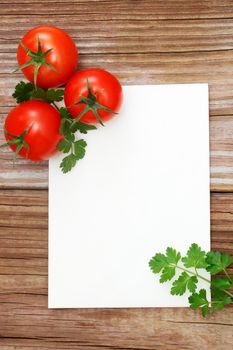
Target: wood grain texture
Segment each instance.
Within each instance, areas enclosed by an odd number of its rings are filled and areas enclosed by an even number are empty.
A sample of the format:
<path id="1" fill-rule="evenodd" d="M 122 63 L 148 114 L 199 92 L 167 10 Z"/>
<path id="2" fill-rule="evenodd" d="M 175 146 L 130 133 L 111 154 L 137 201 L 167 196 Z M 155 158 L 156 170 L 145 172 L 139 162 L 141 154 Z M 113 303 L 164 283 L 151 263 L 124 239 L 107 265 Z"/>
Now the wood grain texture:
<path id="1" fill-rule="evenodd" d="M 11 74 L 17 64 L 16 59 L 17 46 L 24 33 L 32 27 L 44 23 L 57 25 L 68 31 L 74 39 L 79 48 L 80 56 L 80 68 L 91 66 L 102 67 L 111 71 L 116 74 L 123 84 L 146 84 L 208 82 L 210 87 L 211 143 L 211 188 L 215 191 L 233 191 L 232 144 L 233 116 L 233 75 L 232 54 L 233 44 L 232 40 L 233 28 L 232 20 L 233 16 L 233 1 L 167 1 L 165 6 L 163 1 L 49 1 L 47 6 L 46 0 L 39 3 L 24 0 L 19 3 L 15 1 L 3 1 L 0 10 L 1 19 L 0 30 L 0 87 L 1 131 L 5 116 L 14 105 L 14 101 L 11 95 L 15 84 L 23 77 L 21 73 Z M 0 187 L 7 188 L 47 188 L 47 164 L 42 162 L 33 164 L 24 160 L 18 160 L 16 169 L 12 168 L 10 160 L 11 154 L 7 149 L 1 152 L 0 166 L 2 170 L 0 177 Z"/>
<path id="2" fill-rule="evenodd" d="M 163 0 L 120 0 L 116 2 L 109 0 L 79 0 L 81 1 L 61 0 L 56 1 L 52 0 L 41 0 L 40 3 L 36 3 L 32 0 L 21 0 L 19 4 L 17 0 L 3 0 L 0 2 L 4 5 L 1 11 L 4 14 L 20 14 L 34 16 L 45 15 L 46 20 L 49 14 L 56 16 L 61 15 L 70 17 L 77 14 L 86 20 L 101 19 L 108 19 L 112 20 L 114 18 L 127 20 L 132 19 L 138 19 L 144 21 L 148 19 L 177 19 L 224 18 L 233 18 L 233 1 L 223 0 L 219 1 L 213 0 L 168 0 L 165 5 Z M 47 3 L 50 6 L 42 6 Z M 21 6 L 25 4 L 27 6 Z"/>
<path id="3" fill-rule="evenodd" d="M 211 189 L 216 192 L 220 190 L 227 192 L 231 191 L 233 186 L 233 120 L 232 116 L 222 115 L 220 116 L 215 116 L 210 118 L 210 156 L 211 166 L 210 170 L 211 180 Z M 5 188 L 47 188 L 48 184 L 48 166 L 47 162 L 32 162 L 22 159 L 18 159 L 14 168 L 12 165 L 12 153 L 7 147 L 1 151 L 0 168 L 1 166 L 0 179 L 0 187 Z M 2 133 L 0 135 L 0 143 L 4 143 L 4 137 Z M 0 121 L 0 128 L 2 127 L 2 123 Z"/>
<path id="4" fill-rule="evenodd" d="M 0 223 L 1 227 L 0 236 L 0 349 L 54 349 L 152 349 L 196 349 L 197 344 L 201 349 L 224 349 L 230 349 L 232 342 L 232 330 L 233 308 L 228 308 L 226 312 L 218 314 L 218 318 L 212 317 L 203 320 L 199 313 L 186 309 L 173 308 L 167 309 L 104 309 L 48 310 L 47 305 L 47 205 L 48 198 L 46 190 L 35 191 L 29 190 L 1 190 L 0 195 Z M 212 228 L 212 248 L 230 252 L 233 248 L 232 226 L 233 222 L 233 194 L 213 194 L 211 198 Z"/>
<path id="5" fill-rule="evenodd" d="M 43 24 L 57 25 L 70 33 L 79 48 L 80 57 L 79 68 L 94 66 L 105 68 L 116 74 L 123 84 L 146 84 L 208 82 L 210 93 L 210 133 L 211 185 L 212 193 L 211 200 L 212 248 L 232 253 L 233 245 L 233 75 L 233 1 L 201 0 L 79 0 L 41 0 L 37 2 L 30 0 L 0 0 L 0 143 L 4 142 L 2 130 L 5 116 L 15 104 L 11 95 L 15 84 L 23 77 L 21 73 L 13 74 L 16 63 L 16 50 L 21 37 L 32 27 Z M 203 319 L 199 313 L 184 309 L 105 309 L 47 310 L 48 213 L 47 200 L 47 162 L 34 163 L 19 159 L 16 167 L 12 168 L 10 150 L 4 149 L 0 155 L 0 205 L 0 350 L 57 350 L 78 349 L 93 350 L 97 349 L 146 350 L 152 349 L 171 350 L 183 349 L 230 350 L 233 342 L 232 331 L 233 307 L 215 317 Z"/>

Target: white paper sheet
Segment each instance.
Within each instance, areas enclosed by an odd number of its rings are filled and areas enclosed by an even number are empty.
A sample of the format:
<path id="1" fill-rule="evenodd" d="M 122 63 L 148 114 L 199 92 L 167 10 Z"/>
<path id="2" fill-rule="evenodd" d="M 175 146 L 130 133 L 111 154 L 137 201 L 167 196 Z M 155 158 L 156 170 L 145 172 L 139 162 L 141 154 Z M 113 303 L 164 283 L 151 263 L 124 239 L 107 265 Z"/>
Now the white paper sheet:
<path id="1" fill-rule="evenodd" d="M 157 276 L 152 274 L 147 263 L 155 252 L 164 251 L 167 246 L 172 246 L 184 253 L 192 242 L 199 243 L 203 249 L 209 250 L 210 239 L 209 170 L 208 84 L 182 84 L 184 85 L 132 86 L 124 86 L 124 103 L 120 114 L 103 127 L 84 136 L 88 144 L 86 157 L 67 175 L 61 173 L 59 166 L 62 156 L 57 156 L 49 161 L 49 308 L 107 307 L 119 307 L 188 306 L 187 295 L 180 297 L 171 296 L 169 292 L 169 283 L 159 284 Z"/>

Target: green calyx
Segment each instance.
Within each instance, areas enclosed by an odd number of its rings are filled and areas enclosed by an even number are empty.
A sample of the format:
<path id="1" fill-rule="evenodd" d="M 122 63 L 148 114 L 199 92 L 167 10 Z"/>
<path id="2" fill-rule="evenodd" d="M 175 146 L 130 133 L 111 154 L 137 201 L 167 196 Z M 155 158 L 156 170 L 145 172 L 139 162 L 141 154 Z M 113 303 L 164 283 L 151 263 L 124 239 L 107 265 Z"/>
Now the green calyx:
<path id="1" fill-rule="evenodd" d="M 13 165 L 15 165 L 15 162 L 18 155 L 21 149 L 24 147 L 28 150 L 29 150 L 29 145 L 26 143 L 25 138 L 26 135 L 28 131 L 28 129 L 25 130 L 25 131 L 20 134 L 20 136 L 12 135 L 14 134 L 8 133 L 5 129 L 5 133 L 6 135 L 11 137 L 12 139 L 7 141 L 7 142 L 1 145 L 0 144 L 0 148 L 7 147 L 7 146 L 16 145 L 16 148 L 15 153 L 13 159 Z"/>
<path id="2" fill-rule="evenodd" d="M 34 67 L 34 82 L 35 88 L 37 83 L 37 78 L 39 70 L 42 65 L 44 65 L 52 70 L 57 72 L 56 68 L 54 67 L 46 61 L 46 57 L 48 54 L 48 53 L 52 51 L 52 48 L 44 52 L 42 52 L 41 45 L 39 37 L 38 38 L 38 50 L 39 51 L 35 52 L 26 47 L 22 41 L 21 44 L 21 45 L 26 52 L 27 52 L 27 56 L 31 57 L 30 58 L 30 60 L 22 65 L 16 68 L 15 72 L 21 69 L 23 69 L 29 66 L 33 65 Z"/>
<path id="3" fill-rule="evenodd" d="M 75 105 L 84 104 L 85 106 L 82 112 L 77 116 L 76 120 L 80 121 L 79 120 L 83 117 L 83 115 L 89 111 L 92 111 L 96 118 L 99 123 L 103 126 L 105 126 L 104 125 L 99 115 L 98 110 L 100 109 L 109 113 L 116 114 L 115 112 L 103 105 L 98 102 L 96 95 L 92 93 L 91 88 L 91 86 L 87 77 L 87 83 L 88 95 L 89 96 L 85 97 L 81 95 L 78 102 L 73 105 Z"/>

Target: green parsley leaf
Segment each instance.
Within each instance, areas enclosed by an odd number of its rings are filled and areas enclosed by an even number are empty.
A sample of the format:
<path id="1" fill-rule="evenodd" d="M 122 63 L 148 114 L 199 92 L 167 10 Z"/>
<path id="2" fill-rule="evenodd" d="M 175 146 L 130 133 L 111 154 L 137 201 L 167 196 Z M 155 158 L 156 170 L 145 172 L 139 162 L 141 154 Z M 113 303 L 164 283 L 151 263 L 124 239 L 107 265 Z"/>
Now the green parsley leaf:
<path id="1" fill-rule="evenodd" d="M 212 301 L 211 306 L 211 310 L 213 314 L 217 312 L 216 311 L 223 309 L 226 305 L 231 304 L 232 301 L 231 298 L 222 291 L 220 290 L 215 289 L 217 288 L 212 288 L 211 291 Z"/>
<path id="2" fill-rule="evenodd" d="M 69 134 L 70 134 L 70 121 L 68 119 L 64 118 L 62 120 L 61 118 L 60 129 L 60 133 L 64 135 L 65 136 Z"/>
<path id="3" fill-rule="evenodd" d="M 32 84 L 21 81 L 21 82 L 16 85 L 15 90 L 12 96 L 17 99 L 16 100 L 18 104 L 19 103 L 30 100 L 31 99 L 39 99 L 49 103 L 58 102 L 63 100 L 64 92 L 62 89 L 47 89 L 37 88 Z"/>
<path id="4" fill-rule="evenodd" d="M 16 85 L 14 93 L 12 95 L 16 100 L 17 103 L 19 103 L 30 100 L 31 99 L 31 95 L 34 90 L 34 85 L 30 83 L 25 83 L 23 80 Z"/>
<path id="5" fill-rule="evenodd" d="M 60 167 L 63 173 L 67 173 L 68 172 L 75 166 L 77 161 L 78 161 L 78 158 L 73 154 L 69 154 L 71 155 L 66 156 L 62 161 L 60 165 Z"/>
<path id="6" fill-rule="evenodd" d="M 66 119 L 70 119 L 73 120 L 73 118 L 71 114 L 69 112 L 67 108 L 63 107 L 62 106 L 59 110 L 61 118 L 64 119 L 62 118 Z"/>
<path id="7" fill-rule="evenodd" d="M 75 141 L 75 132 L 80 129 L 87 132 L 87 130 L 92 130 L 93 128 L 92 126 L 86 125 L 82 123 L 75 121 L 72 116 L 66 108 L 62 107 L 60 110 L 61 121 L 60 126 L 60 133 L 64 135 L 64 139 L 56 146 L 61 152 L 66 153 L 71 152 L 71 154 L 64 158 L 61 163 L 60 167 L 65 174 L 72 169 L 75 165 L 78 160 L 82 159 L 85 155 L 85 150 L 87 143 L 82 139 Z"/>
<path id="8" fill-rule="evenodd" d="M 72 133 L 76 133 L 78 129 L 78 122 L 77 121 L 73 121 L 70 126 L 70 130 Z"/>
<path id="9" fill-rule="evenodd" d="M 189 248 L 186 256 L 181 259 L 181 255 L 174 248 L 168 247 L 166 250 L 166 254 L 156 253 L 149 262 L 149 265 L 153 273 L 161 273 L 160 279 L 160 283 L 162 283 L 170 280 L 174 277 L 177 270 L 181 270 L 182 271 L 178 278 L 173 281 L 170 293 L 173 295 L 182 295 L 187 291 L 192 293 L 189 298 L 190 308 L 195 309 L 200 308 L 204 317 L 209 313 L 209 307 L 213 313 L 227 305 L 233 303 L 233 294 L 232 292 L 233 284 L 232 280 L 226 268 L 233 262 L 233 258 L 229 254 L 216 252 L 210 252 L 206 254 L 197 244 L 192 244 Z M 203 280 L 211 285 L 212 304 L 207 299 L 206 294 L 206 290 L 202 289 L 198 292 L 196 292 L 197 284 L 199 280 Z M 224 271 L 225 276 L 221 277 L 219 276 L 212 280 L 212 281 L 203 276 L 195 269 L 202 268 L 209 271 L 213 274 Z M 180 258 L 186 267 L 186 269 L 179 264 Z"/>
<path id="10" fill-rule="evenodd" d="M 72 132 L 74 132 L 78 131 L 83 134 L 87 134 L 88 131 L 95 130 L 96 128 L 96 126 L 87 124 L 80 122 L 74 121 L 71 126 L 70 128 Z"/>
<path id="11" fill-rule="evenodd" d="M 174 295 L 183 295 L 186 291 L 187 288 L 190 292 L 194 293 L 196 289 L 198 280 L 196 276 L 191 276 L 185 272 L 182 272 L 178 279 L 173 282 L 171 290 L 171 294 Z"/>
<path id="12" fill-rule="evenodd" d="M 46 92 L 46 101 L 49 103 L 55 102 L 59 102 L 63 100 L 64 92 L 62 89 L 48 89 Z"/>
<path id="13" fill-rule="evenodd" d="M 83 123 L 79 121 L 76 121 L 73 117 L 69 112 L 67 108 L 61 107 L 60 110 L 60 115 L 62 119 L 68 119 L 72 121 L 72 122 L 70 126 L 70 131 L 74 133 L 77 131 L 81 132 L 79 133 L 87 134 L 88 131 L 97 129 L 96 126 Z"/>
<path id="14" fill-rule="evenodd" d="M 64 153 L 68 153 L 71 149 L 71 142 L 67 141 L 69 140 L 64 139 L 60 141 L 57 145 L 57 149 L 62 152 Z"/>
<path id="15" fill-rule="evenodd" d="M 214 279 L 213 279 L 211 283 L 211 285 L 221 290 L 226 290 L 232 286 L 232 284 L 228 278 L 226 277 L 218 277 Z"/>
<path id="16" fill-rule="evenodd" d="M 229 254 L 212 251 L 212 252 L 207 253 L 206 260 L 207 265 L 206 269 L 212 274 L 215 274 L 221 272 L 233 263 L 233 259 Z"/>
<path id="17" fill-rule="evenodd" d="M 66 108 L 62 107 L 59 111 L 60 111 L 61 120 L 60 127 L 60 133 L 64 135 L 67 140 L 74 143 L 75 137 L 74 133 L 71 127 L 73 123 L 73 119 L 69 112 Z"/>
<path id="18" fill-rule="evenodd" d="M 174 267 L 169 266 L 165 266 L 162 271 L 162 273 L 159 281 L 161 282 L 159 283 L 163 283 L 170 280 L 175 276 L 176 268 Z"/>
<path id="19" fill-rule="evenodd" d="M 70 142 L 73 143 L 75 140 L 75 135 L 69 132 L 68 131 L 65 135 L 66 139 Z"/>
<path id="20" fill-rule="evenodd" d="M 174 248 L 169 247 L 166 249 L 166 253 L 167 261 L 169 264 L 174 264 L 176 265 L 181 258 L 181 254 L 174 249 Z"/>
<path id="21" fill-rule="evenodd" d="M 85 148 L 87 145 L 87 144 L 82 138 L 81 140 L 75 141 L 74 144 L 74 153 L 77 158 L 78 159 L 82 159 L 85 155 Z"/>
<path id="22" fill-rule="evenodd" d="M 45 90 L 41 88 L 36 88 L 38 89 L 34 89 L 32 93 L 32 98 L 35 99 L 39 99 L 43 100 L 47 102 L 46 99 L 46 90 Z"/>
<path id="23" fill-rule="evenodd" d="M 158 253 L 150 260 L 149 265 L 151 269 L 154 273 L 158 273 L 162 271 L 161 277 L 160 278 L 160 282 L 163 283 L 167 281 L 172 279 L 174 277 L 176 270 L 176 265 L 180 259 L 181 257 L 180 253 L 175 250 L 175 249 L 168 247 L 166 250 L 166 255 L 159 253 Z"/>
<path id="24" fill-rule="evenodd" d="M 198 292 L 200 293 L 193 293 L 189 298 L 190 308 L 193 309 L 201 308 L 203 317 L 207 316 L 209 309 L 210 302 L 207 300 L 206 291 L 205 289 L 202 289 Z"/>
<path id="25" fill-rule="evenodd" d="M 165 255 L 160 253 L 158 253 L 149 261 L 149 265 L 153 273 L 158 273 L 166 266 L 168 265 L 167 260 Z"/>
<path id="26" fill-rule="evenodd" d="M 48 103 L 50 103 L 62 101 L 64 93 L 64 91 L 60 89 L 54 90 L 56 89 L 51 89 L 45 90 L 41 88 L 36 88 L 38 89 L 34 89 L 31 96 L 34 99 L 40 99 Z"/>
<path id="27" fill-rule="evenodd" d="M 187 268 L 191 267 L 198 268 L 205 268 L 207 264 L 206 263 L 205 259 L 206 255 L 205 251 L 202 251 L 200 247 L 197 244 L 193 243 L 190 247 L 187 253 L 187 256 L 183 258 L 182 257 L 182 261 Z"/>

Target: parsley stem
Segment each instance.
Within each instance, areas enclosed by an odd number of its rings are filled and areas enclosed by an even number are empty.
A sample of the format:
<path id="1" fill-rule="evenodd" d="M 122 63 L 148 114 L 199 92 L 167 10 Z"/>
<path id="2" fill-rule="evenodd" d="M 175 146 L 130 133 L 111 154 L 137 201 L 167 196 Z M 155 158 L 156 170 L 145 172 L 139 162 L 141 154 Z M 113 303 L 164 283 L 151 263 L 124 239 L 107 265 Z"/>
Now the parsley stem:
<path id="1" fill-rule="evenodd" d="M 226 290 L 223 290 L 223 292 L 224 292 L 232 298 L 233 298 L 233 294 Z"/>
<path id="2" fill-rule="evenodd" d="M 211 283 L 211 281 L 200 275 L 196 272 L 196 273 L 187 269 L 180 267 L 182 266 L 176 265 L 176 267 L 183 271 L 193 275 L 200 278 L 201 279 L 209 283 Z"/>
<path id="3" fill-rule="evenodd" d="M 230 276 L 226 270 L 227 269 L 223 269 L 224 272 L 227 277 L 232 284 L 233 284 L 233 282 Z"/>
<path id="4" fill-rule="evenodd" d="M 194 272 L 184 268 L 178 265 L 175 265 L 175 267 L 185 272 L 193 275 L 200 278 L 201 279 L 209 283 L 210 285 L 211 283 L 211 281 L 202 276 L 197 272 L 196 267 L 195 269 L 196 273 L 194 273 Z M 227 290 L 223 289 L 225 290 L 221 290 L 228 295 L 232 298 L 233 298 L 233 294 Z M 224 270 L 225 273 L 230 280 L 231 281 L 230 277 L 226 271 Z"/>
<path id="5" fill-rule="evenodd" d="M 52 105 L 59 111 L 60 111 L 58 107 L 55 102 L 52 102 Z"/>

